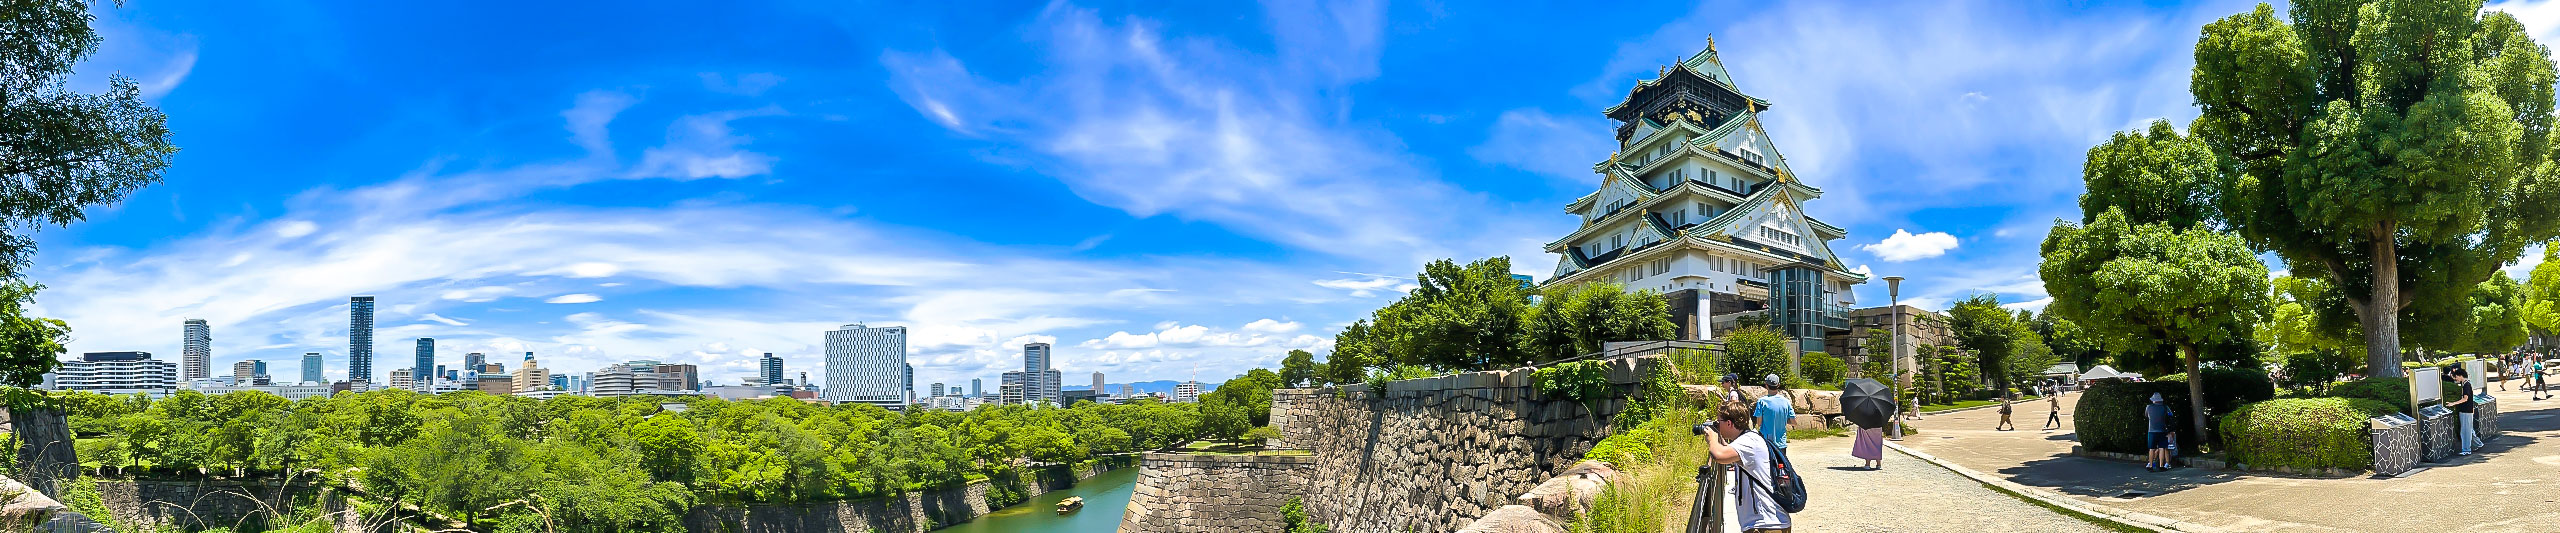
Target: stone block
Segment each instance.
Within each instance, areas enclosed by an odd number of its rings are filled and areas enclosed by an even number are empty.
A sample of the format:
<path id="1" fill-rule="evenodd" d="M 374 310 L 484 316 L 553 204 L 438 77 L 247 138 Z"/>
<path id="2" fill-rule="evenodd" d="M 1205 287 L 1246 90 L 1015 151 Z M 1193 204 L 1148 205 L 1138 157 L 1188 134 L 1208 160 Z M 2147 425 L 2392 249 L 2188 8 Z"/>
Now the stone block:
<path id="1" fill-rule="evenodd" d="M 1604 462 L 1582 461 L 1516 498 L 1516 503 L 1528 506 L 1546 515 L 1570 518 L 1589 511 L 1600 493 L 1610 484 L 1622 481 L 1623 476 Z"/>
<path id="2" fill-rule="evenodd" d="M 1807 390 L 1794 392 L 1795 408 L 1799 413 L 1810 413 L 1828 415 L 1835 415 L 1841 413 L 1839 401 L 1841 391 Z"/>
<path id="3" fill-rule="evenodd" d="M 1788 429 L 1792 430 L 1803 429 L 1811 429 L 1818 430 L 1827 428 L 1824 417 L 1820 415 L 1810 414 L 1797 414 L 1788 421 Z"/>
<path id="4" fill-rule="evenodd" d="M 1526 506 L 1518 505 L 1507 505 L 1471 522 L 1457 531 L 1461 533 L 1562 533 L 1568 531 L 1563 525 L 1563 521 Z"/>

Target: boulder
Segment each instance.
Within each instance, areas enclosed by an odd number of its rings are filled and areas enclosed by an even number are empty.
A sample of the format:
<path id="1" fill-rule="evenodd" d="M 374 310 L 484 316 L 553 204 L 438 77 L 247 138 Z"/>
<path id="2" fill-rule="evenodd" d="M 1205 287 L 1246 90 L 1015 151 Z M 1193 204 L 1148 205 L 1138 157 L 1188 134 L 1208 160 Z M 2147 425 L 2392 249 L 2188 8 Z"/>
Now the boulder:
<path id="1" fill-rule="evenodd" d="M 1800 413 L 1809 413 L 1827 415 L 1841 414 L 1839 399 L 1841 391 L 1811 390 L 1794 391 L 1795 409 Z"/>
<path id="2" fill-rule="evenodd" d="M 1472 522 L 1458 531 L 1462 533 L 1564 533 L 1568 531 L 1563 525 L 1563 521 L 1523 505 L 1506 505 Z"/>
<path id="3" fill-rule="evenodd" d="M 1621 481 L 1624 477 L 1608 464 L 1596 461 L 1583 461 L 1567 469 L 1555 477 L 1549 479 L 1515 499 L 1518 504 L 1528 506 L 1543 514 L 1558 517 L 1573 517 L 1590 510 L 1599 495 L 1609 484 Z"/>
<path id="4" fill-rule="evenodd" d="M 1789 420 L 1787 428 L 1791 430 L 1804 429 L 1811 429 L 1816 430 L 1827 429 L 1825 418 L 1821 415 L 1799 413 Z"/>

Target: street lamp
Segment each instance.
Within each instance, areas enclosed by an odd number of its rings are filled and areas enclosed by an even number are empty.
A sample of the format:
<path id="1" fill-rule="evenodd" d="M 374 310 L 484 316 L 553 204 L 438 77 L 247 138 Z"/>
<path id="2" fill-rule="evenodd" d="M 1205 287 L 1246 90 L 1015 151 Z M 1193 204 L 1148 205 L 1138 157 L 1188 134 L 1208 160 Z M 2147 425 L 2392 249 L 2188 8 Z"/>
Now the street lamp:
<path id="1" fill-rule="evenodd" d="M 1902 350 L 1903 338 L 1903 312 L 1899 309 L 1898 298 L 1898 286 L 1904 278 L 1899 276 L 1889 276 L 1882 278 L 1888 283 L 1889 303 L 1888 311 L 1893 318 L 1894 331 L 1889 345 L 1895 374 L 1895 384 L 1892 390 L 1898 411 L 1903 408 L 1901 391 L 1909 388 L 1910 373 L 1906 366 Z M 1894 422 L 1888 424 L 1888 432 L 1894 440 L 1899 440 L 1903 437 L 1900 422 L 1904 415 L 1898 413 L 1892 417 Z"/>

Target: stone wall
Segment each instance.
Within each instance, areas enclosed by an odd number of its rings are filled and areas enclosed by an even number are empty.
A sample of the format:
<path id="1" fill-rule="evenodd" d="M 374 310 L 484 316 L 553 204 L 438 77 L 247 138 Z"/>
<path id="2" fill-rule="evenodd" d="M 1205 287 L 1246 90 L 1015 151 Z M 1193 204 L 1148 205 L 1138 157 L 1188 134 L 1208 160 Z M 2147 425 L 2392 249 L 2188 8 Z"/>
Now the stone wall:
<path id="1" fill-rule="evenodd" d="M 2421 430 L 2421 440 L 2422 460 L 2429 462 L 2440 462 L 2450 458 L 2458 451 L 2458 434 L 2453 426 L 2457 420 L 2454 413 L 2439 406 L 2426 406 L 2419 414 Z"/>
<path id="2" fill-rule="evenodd" d="M 162 528 L 189 529 L 218 527 L 253 530 L 265 527 L 266 517 L 291 514 L 297 505 L 314 504 L 321 490 L 316 484 L 263 480 L 102 480 L 96 482 L 102 501 L 116 522 L 157 530 Z"/>
<path id="3" fill-rule="evenodd" d="M 1129 533 L 1211 532 L 1248 532 L 1281 531 L 1284 523 L 1279 509 L 1291 498 L 1307 494 L 1317 460 L 1311 455 L 1220 455 L 1148 453 L 1141 460 L 1140 478 L 1125 510 L 1118 532 Z"/>
<path id="4" fill-rule="evenodd" d="M 993 510 L 986 501 L 989 481 L 978 481 L 959 486 L 910 493 L 903 496 L 801 504 L 697 505 L 688 512 L 685 520 L 688 531 L 699 533 L 780 533 L 825 532 L 829 533 L 924 532 L 937 527 L 973 520 Z M 1078 482 L 1119 467 L 1126 461 L 1106 460 L 1086 468 L 1070 472 L 1063 468 L 1034 471 L 1031 479 L 1025 480 L 1027 499 L 1047 492 L 1071 488 Z"/>
<path id="5" fill-rule="evenodd" d="M 112 530 L 30 487 L 8 477 L 0 477 L 0 531 L 39 533 L 111 533 Z"/>
<path id="6" fill-rule="evenodd" d="M 1597 413 L 1576 402 L 1544 397 L 1532 388 L 1529 368 L 1389 382 L 1378 392 L 1361 385 L 1313 390 L 1275 390 L 1272 425 L 1282 433 L 1277 446 L 1311 450 L 1316 458 L 1305 506 L 1312 519 L 1344 533 L 1456 530 L 1502 506 L 1570 466 L 1609 432 L 1605 420 L 1625 407 L 1623 398 L 1599 402 Z M 1608 360 L 1608 379 L 1619 388 L 1621 398 L 1662 361 L 1659 355 Z"/>

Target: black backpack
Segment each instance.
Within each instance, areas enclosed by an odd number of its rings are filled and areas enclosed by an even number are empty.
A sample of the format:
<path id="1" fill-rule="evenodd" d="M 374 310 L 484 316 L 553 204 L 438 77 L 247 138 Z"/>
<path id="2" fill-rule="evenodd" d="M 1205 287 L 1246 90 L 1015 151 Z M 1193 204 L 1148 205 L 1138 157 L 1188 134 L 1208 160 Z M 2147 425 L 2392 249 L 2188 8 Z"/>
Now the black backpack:
<path id="1" fill-rule="evenodd" d="M 1765 493 L 1787 513 L 1792 514 L 1803 512 L 1807 501 L 1807 493 L 1800 476 L 1795 471 L 1782 448 L 1770 446 L 1770 479 L 1766 484 L 1751 474 L 1747 468 L 1738 468 L 1742 475 Z"/>

